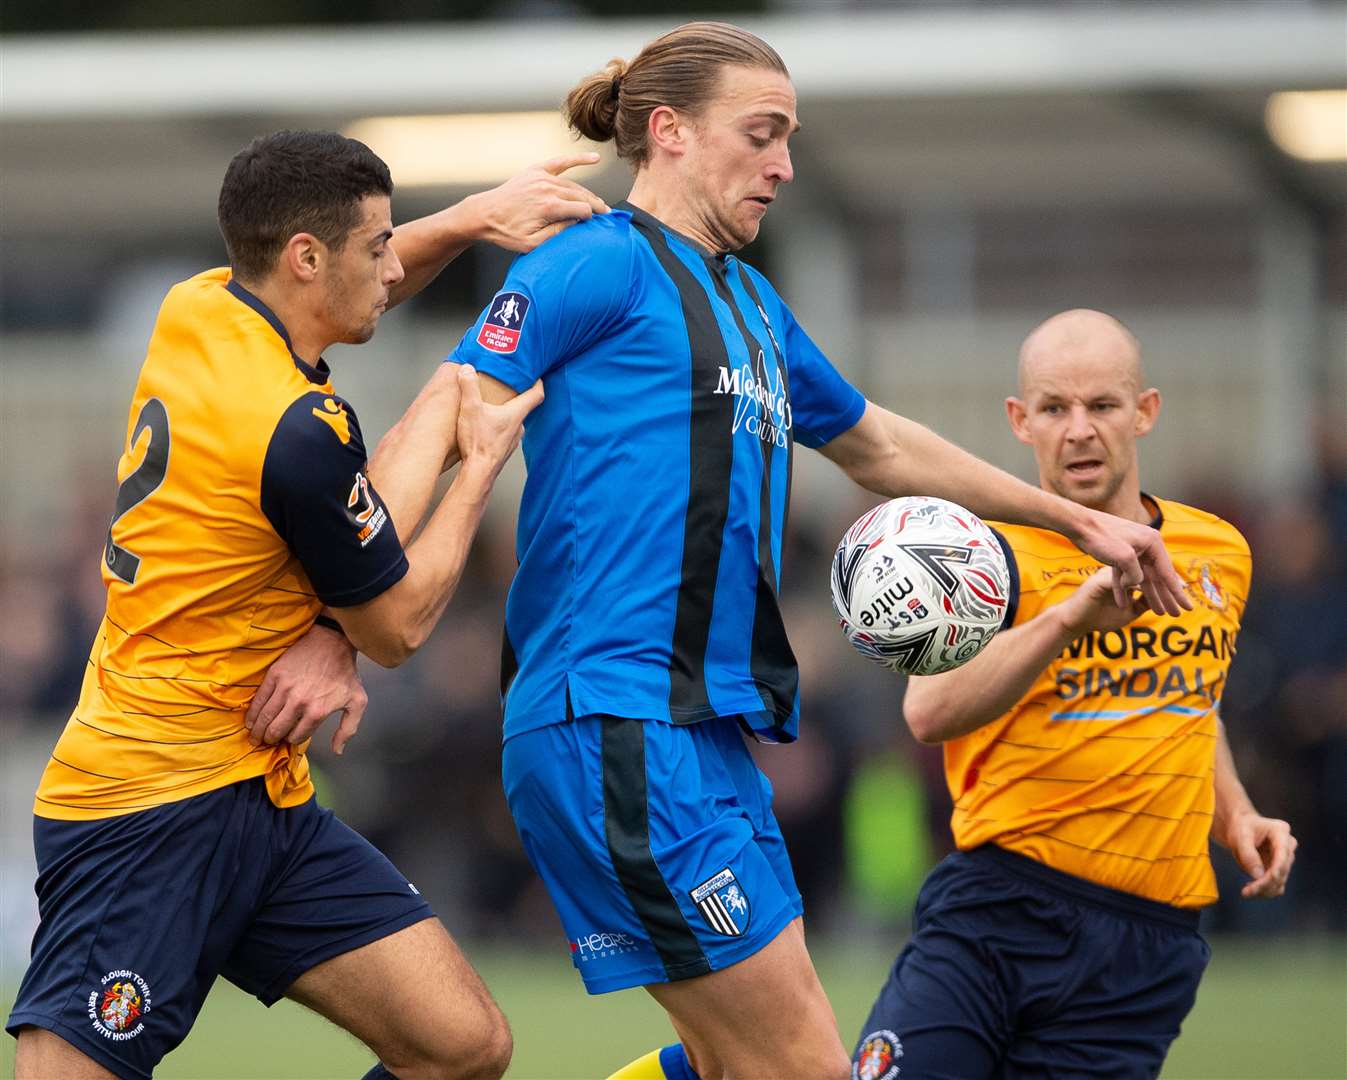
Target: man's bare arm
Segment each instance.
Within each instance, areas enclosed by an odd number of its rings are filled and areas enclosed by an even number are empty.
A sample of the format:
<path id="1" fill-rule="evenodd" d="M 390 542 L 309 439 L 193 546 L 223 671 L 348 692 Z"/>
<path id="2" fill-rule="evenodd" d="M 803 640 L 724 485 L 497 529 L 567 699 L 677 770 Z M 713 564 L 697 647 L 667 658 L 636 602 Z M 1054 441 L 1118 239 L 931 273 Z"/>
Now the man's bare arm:
<path id="1" fill-rule="evenodd" d="M 559 175 L 572 168 L 597 163 L 598 154 L 586 153 L 555 158 L 533 166 L 492 190 L 471 195 L 453 206 L 395 228 L 391 242 L 404 268 L 404 279 L 390 290 L 389 308 L 415 295 L 433 280 L 445 266 L 475 242 L 489 242 L 513 251 L 527 252 L 570 225 L 609 210 L 608 206 L 588 189 Z"/>
<path id="2" fill-rule="evenodd" d="M 914 736 L 923 743 L 937 743 L 964 736 L 1005 714 L 1021 699 L 1051 662 L 1071 643 L 1091 631 L 1121 628 L 1146 609 L 1139 599 L 1128 607 L 1120 610 L 1112 600 L 1110 572 L 1102 569 L 1086 580 L 1065 602 L 1046 609 L 1028 622 L 1002 631 L 972 660 L 953 670 L 936 675 L 910 677 L 903 705 L 904 717 Z"/>
<path id="3" fill-rule="evenodd" d="M 446 393 L 445 381 L 457 381 L 457 446 L 463 458 L 457 476 L 419 535 L 407 546 L 408 572 L 397 584 L 364 604 L 332 609 L 332 613 L 357 649 L 384 666 L 397 666 L 424 642 L 457 586 L 492 487 L 504 463 L 519 444 L 525 416 L 543 399 L 541 382 L 499 407 L 483 400 L 478 388 L 478 377 L 472 367 L 446 364 L 432 379 L 438 393 Z M 431 459 L 441 451 L 438 445 L 418 463 L 425 474 L 431 472 Z M 420 497 L 420 487 L 410 495 L 402 491 L 404 514 L 414 507 L 409 500 Z M 409 460 L 416 448 L 412 446 L 400 458 L 386 457 L 384 462 Z M 400 527 L 410 532 L 417 524 L 408 516 Z"/>
<path id="4" fill-rule="evenodd" d="M 456 365 L 442 363 L 403 415 L 379 442 L 369 460 L 367 471 L 404 543 L 411 539 L 426 513 L 435 485 L 440 475 L 459 460 L 457 437 L 460 391 Z"/>
<path id="5" fill-rule="evenodd" d="M 1212 838 L 1229 849 L 1245 872 L 1253 879 L 1242 888 L 1241 895 L 1245 898 L 1272 898 L 1282 895 L 1293 864 L 1298 843 L 1287 821 L 1262 817 L 1254 807 L 1239 778 L 1223 722 L 1218 720 L 1219 730 L 1215 761 L 1215 808 L 1212 827 Z"/>
<path id="6" fill-rule="evenodd" d="M 986 518 L 1047 528 L 1064 534 L 1085 552 L 1114 568 L 1112 588 L 1118 607 L 1129 607 L 1129 591 L 1139 587 L 1153 611 L 1174 615 L 1193 606 L 1156 529 L 1090 509 L 1026 483 L 959 448 L 923 426 L 869 402 L 859 423 L 823 447 L 821 451 L 866 489 L 891 497 L 912 494 L 925 494 L 952 500 Z"/>

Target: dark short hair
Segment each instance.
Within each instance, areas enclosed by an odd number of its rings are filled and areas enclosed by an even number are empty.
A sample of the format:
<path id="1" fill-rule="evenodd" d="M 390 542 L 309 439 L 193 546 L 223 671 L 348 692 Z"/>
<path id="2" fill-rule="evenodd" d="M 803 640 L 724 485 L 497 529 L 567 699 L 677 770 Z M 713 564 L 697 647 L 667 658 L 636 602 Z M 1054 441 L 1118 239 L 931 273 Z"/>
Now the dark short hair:
<path id="1" fill-rule="evenodd" d="M 364 144 L 334 132 L 284 131 L 256 138 L 232 159 L 226 171 L 218 201 L 218 220 L 234 274 L 245 280 L 257 280 L 269 275 L 286 243 L 297 233 L 309 232 L 331 249 L 338 252 L 361 219 L 360 202 L 369 195 L 392 195 L 393 185 L 387 165 Z"/>

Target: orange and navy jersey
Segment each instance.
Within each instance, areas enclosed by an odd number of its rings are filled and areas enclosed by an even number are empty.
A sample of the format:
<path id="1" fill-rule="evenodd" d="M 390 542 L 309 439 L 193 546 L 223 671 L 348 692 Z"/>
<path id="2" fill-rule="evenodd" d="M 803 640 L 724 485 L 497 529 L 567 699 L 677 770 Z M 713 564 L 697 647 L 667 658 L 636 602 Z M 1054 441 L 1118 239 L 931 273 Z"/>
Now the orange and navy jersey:
<path id="1" fill-rule="evenodd" d="M 161 307 L 132 401 L 115 507 L 102 561 L 108 606 L 89 658 L 79 701 L 60 738 L 36 791 L 35 814 L 47 818 L 88 819 L 125 814 L 262 775 L 277 806 L 296 805 L 312 793 L 303 746 L 251 746 L 242 718 L 269 665 L 308 630 L 323 605 L 343 606 L 366 602 L 400 580 L 408 563 L 386 509 L 366 478 L 366 450 L 351 406 L 333 393 L 324 361 L 313 367 L 293 354 L 284 326 L 262 302 L 218 268 L 174 286 Z"/>
<path id="2" fill-rule="evenodd" d="M 1185 908 L 1201 907 L 1217 899 L 1207 848 L 1214 804 L 1214 764 L 1218 730 L 1218 710 L 1250 584 L 1251 560 L 1247 543 L 1233 525 L 1183 504 L 1147 498 L 1156 507 L 1156 523 L 1194 606 L 1176 619 L 1147 612 L 1119 631 L 1094 632 L 1075 641 L 1043 671 L 1025 696 L 1004 716 L 945 746 L 946 777 L 955 805 L 951 823 L 957 846 L 964 851 L 990 842 L 1102 885 Z M 1012 562 L 1015 610 L 1007 619 L 1019 626 L 1064 600 L 1100 565 L 1057 533 L 1027 527 L 996 524 Z"/>

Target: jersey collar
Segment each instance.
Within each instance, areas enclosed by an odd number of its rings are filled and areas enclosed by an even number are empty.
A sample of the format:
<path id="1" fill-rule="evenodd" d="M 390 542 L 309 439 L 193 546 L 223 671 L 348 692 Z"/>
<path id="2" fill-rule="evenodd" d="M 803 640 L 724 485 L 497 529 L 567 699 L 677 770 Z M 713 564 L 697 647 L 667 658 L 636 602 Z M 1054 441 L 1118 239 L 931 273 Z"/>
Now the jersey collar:
<path id="1" fill-rule="evenodd" d="M 320 356 L 317 365 L 311 365 L 294 353 L 288 333 L 283 324 L 273 311 L 259 298 L 239 283 L 236 278 L 231 277 L 225 289 L 261 316 L 282 339 L 297 369 L 312 383 L 323 385 L 330 380 L 330 368 Z"/>
<path id="2" fill-rule="evenodd" d="M 732 256 L 728 253 L 718 253 L 711 250 L 699 241 L 670 227 L 646 211 L 625 200 L 617 204 L 615 208 L 626 211 L 635 219 L 643 221 L 673 236 L 691 248 L 706 260 L 728 262 Z"/>
<path id="3" fill-rule="evenodd" d="M 1140 496 L 1143 506 L 1148 510 L 1153 510 L 1153 516 L 1149 523 L 1152 528 L 1159 530 L 1163 527 L 1164 521 L 1163 509 L 1159 500 L 1145 492 L 1141 492 Z"/>

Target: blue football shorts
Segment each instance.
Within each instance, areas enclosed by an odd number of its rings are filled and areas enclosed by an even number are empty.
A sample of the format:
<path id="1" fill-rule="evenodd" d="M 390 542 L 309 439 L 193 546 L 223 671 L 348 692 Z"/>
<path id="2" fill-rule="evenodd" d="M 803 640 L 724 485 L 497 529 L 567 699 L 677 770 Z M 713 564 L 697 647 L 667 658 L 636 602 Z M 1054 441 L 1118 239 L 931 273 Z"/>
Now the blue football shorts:
<path id="1" fill-rule="evenodd" d="M 90 821 L 34 820 L 40 924 L 33 942 L 32 958 L 6 1026 L 11 1035 L 27 1024 L 52 1031 L 121 1078 L 148 1078 L 159 1061 L 185 1038 L 218 974 L 271 1006 L 307 969 L 433 916 L 429 905 L 378 850 L 312 799 L 295 808 L 277 809 L 259 778 L 127 815 Z"/>
<path id="2" fill-rule="evenodd" d="M 911 939 L 899 956 L 868 1017 L 853 1055 L 853 1080 L 1027 1080 L 1046 1077 L 1145 1080 L 1157 1077 L 1168 1049 L 1193 1004 L 1210 952 L 1197 930 L 1198 914 L 1104 887 L 992 845 L 950 855 L 932 871 L 919 894 Z"/>
<path id="3" fill-rule="evenodd" d="M 502 775 L 507 798 L 527 855 L 548 888 L 568 938 L 571 958 L 590 993 L 687 979 L 731 966 L 766 947 L 803 909 L 781 833 L 771 809 L 772 787 L 753 761 L 736 718 L 720 718 L 689 725 L 597 715 L 523 732 L 505 741 Z"/>

